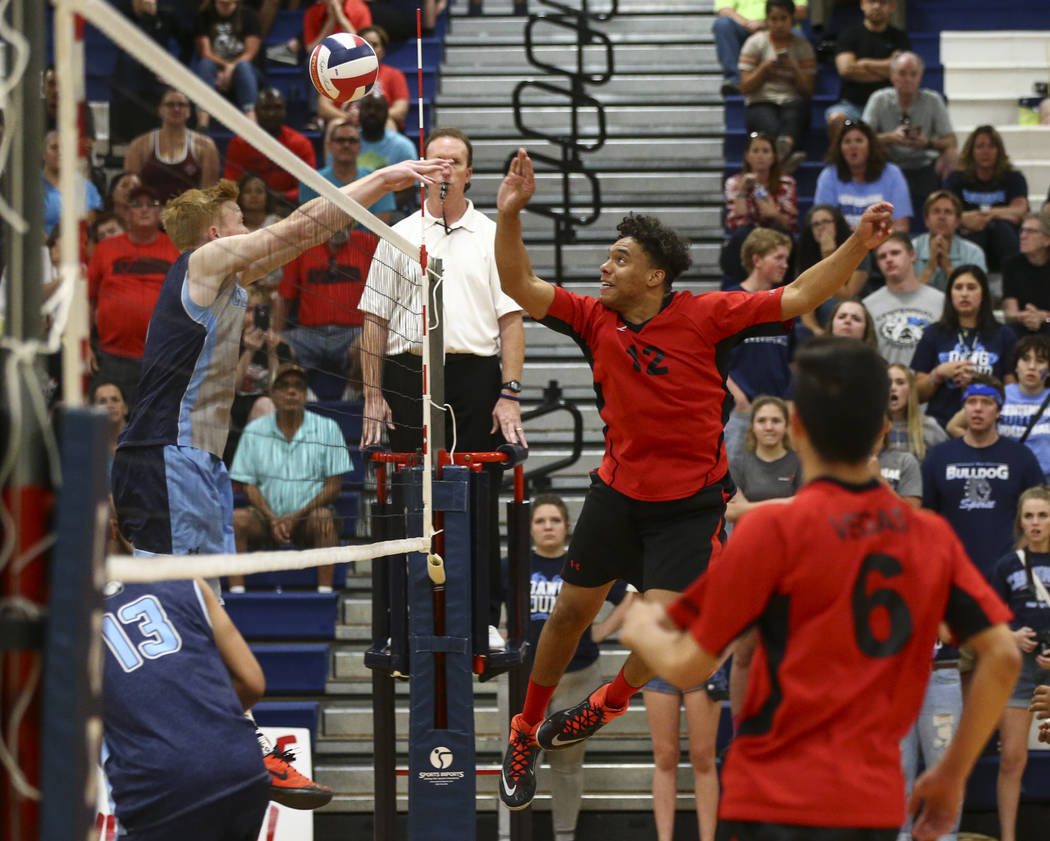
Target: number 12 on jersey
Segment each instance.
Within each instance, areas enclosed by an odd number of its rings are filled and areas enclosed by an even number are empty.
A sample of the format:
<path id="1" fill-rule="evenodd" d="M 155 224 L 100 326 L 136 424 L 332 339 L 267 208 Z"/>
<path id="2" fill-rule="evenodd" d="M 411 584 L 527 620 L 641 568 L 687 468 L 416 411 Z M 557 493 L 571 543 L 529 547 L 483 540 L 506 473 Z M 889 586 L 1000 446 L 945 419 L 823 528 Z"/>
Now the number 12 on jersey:
<path id="1" fill-rule="evenodd" d="M 168 618 L 162 606 L 154 596 L 146 595 L 121 607 L 115 614 L 108 612 L 103 615 L 103 637 L 109 649 L 125 672 L 131 673 L 143 665 L 145 659 L 154 660 L 179 651 L 182 645 L 181 637 Z M 132 642 L 128 630 L 143 638 L 137 644 Z"/>

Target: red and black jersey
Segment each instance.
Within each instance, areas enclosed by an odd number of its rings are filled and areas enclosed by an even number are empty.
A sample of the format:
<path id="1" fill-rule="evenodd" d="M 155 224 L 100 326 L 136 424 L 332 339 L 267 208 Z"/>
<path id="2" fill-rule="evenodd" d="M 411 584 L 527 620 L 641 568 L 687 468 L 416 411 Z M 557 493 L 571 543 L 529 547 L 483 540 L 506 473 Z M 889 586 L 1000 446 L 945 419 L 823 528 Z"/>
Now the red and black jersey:
<path id="1" fill-rule="evenodd" d="M 740 633 L 754 624 L 760 640 L 752 661 L 740 724 L 723 772 L 720 818 L 817 826 L 898 827 L 906 817 L 899 743 L 917 717 L 925 691 L 939 621 L 944 619 L 960 642 L 1012 615 L 969 559 L 949 524 L 936 514 L 912 508 L 879 483 L 851 487 L 823 478 L 804 487 L 789 504 L 755 509 L 736 526 L 731 541 L 703 575 L 669 609 L 670 616 L 709 652 L 720 652 Z"/>
<path id="2" fill-rule="evenodd" d="M 728 350 L 743 331 L 763 324 L 781 332 L 781 288 L 764 293 L 714 292 L 698 295 L 683 291 L 670 296 L 660 312 L 642 325 L 631 324 L 593 298 L 572 294 L 558 286 L 543 324 L 571 336 L 581 346 L 592 368 L 599 412 L 605 424 L 606 449 L 598 474 L 606 484 L 629 497 L 644 501 L 664 501 L 684 498 L 720 480 L 728 471 L 723 434 Z"/>
<path id="3" fill-rule="evenodd" d="M 90 302 L 97 307 L 96 318 L 100 350 L 113 355 L 137 359 L 142 358 L 149 323 L 167 272 L 181 254 L 164 232 L 158 232 L 156 239 L 147 245 L 137 245 L 125 234 L 105 239 L 97 244 L 88 266 L 88 293 Z"/>
<path id="4" fill-rule="evenodd" d="M 278 288 L 279 295 L 288 300 L 299 299 L 297 323 L 304 326 L 340 325 L 345 326 L 363 326 L 364 316 L 358 307 L 378 241 L 377 235 L 356 228 L 350 232 L 350 238 L 334 254 L 325 243 L 310 248 L 284 267 L 282 280 Z"/>

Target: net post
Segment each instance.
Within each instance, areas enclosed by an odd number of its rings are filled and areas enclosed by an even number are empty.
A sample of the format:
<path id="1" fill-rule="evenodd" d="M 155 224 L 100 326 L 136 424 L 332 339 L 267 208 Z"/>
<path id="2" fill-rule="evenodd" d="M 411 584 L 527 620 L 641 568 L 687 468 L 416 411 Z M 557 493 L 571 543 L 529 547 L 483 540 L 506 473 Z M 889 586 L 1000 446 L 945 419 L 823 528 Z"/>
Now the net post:
<path id="1" fill-rule="evenodd" d="M 430 320 L 434 326 L 428 328 L 429 344 L 428 348 L 430 400 L 436 407 L 443 407 L 445 402 L 444 353 L 444 328 L 443 283 L 428 283 Z M 431 411 L 429 422 L 429 438 L 433 452 L 437 452 L 446 446 L 446 414 L 442 408 L 435 412 Z M 432 257 L 428 271 L 435 278 L 440 278 L 443 272 L 442 259 Z"/>
<path id="2" fill-rule="evenodd" d="M 99 690 L 104 653 L 99 628 L 102 610 L 103 561 L 109 520 L 106 457 L 108 450 L 110 421 L 107 416 L 88 408 L 64 409 L 62 415 L 64 435 L 62 458 L 64 482 L 57 513 L 57 541 L 52 555 L 51 576 L 53 583 L 48 615 L 47 648 L 45 664 L 41 784 L 42 800 L 49 805 L 42 812 L 39 841 L 62 841 L 85 837 L 94 817 L 96 766 L 102 732 Z"/>
<path id="3" fill-rule="evenodd" d="M 85 194 L 77 188 L 83 154 L 82 132 L 85 119 L 83 45 L 84 19 L 74 13 L 70 0 L 57 0 L 54 15 L 55 57 L 56 79 L 58 86 L 58 125 L 60 150 L 60 189 L 63 210 L 60 221 L 60 269 L 63 294 L 71 294 L 73 301 L 65 331 L 65 343 L 62 351 L 63 401 L 69 407 L 83 406 L 84 402 L 82 375 L 84 354 L 89 333 L 84 284 L 80 280 L 81 269 L 80 234 L 84 216 Z"/>

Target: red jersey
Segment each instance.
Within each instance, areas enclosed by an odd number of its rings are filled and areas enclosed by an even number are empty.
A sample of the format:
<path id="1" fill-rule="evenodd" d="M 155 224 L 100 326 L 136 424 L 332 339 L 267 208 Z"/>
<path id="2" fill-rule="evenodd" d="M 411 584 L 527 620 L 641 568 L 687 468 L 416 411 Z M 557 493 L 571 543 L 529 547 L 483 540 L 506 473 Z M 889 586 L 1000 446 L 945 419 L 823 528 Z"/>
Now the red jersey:
<path id="1" fill-rule="evenodd" d="M 305 11 L 303 18 L 303 43 L 308 45 L 314 41 L 319 35 L 327 16 L 326 3 L 320 0 Z M 373 23 L 372 15 L 367 3 L 362 0 L 345 0 L 343 7 L 344 13 L 356 32 Z M 337 23 L 333 30 L 333 34 L 345 31 Z"/>
<path id="2" fill-rule="evenodd" d="M 164 232 L 158 232 L 157 238 L 149 245 L 135 245 L 125 233 L 97 243 L 88 267 L 88 293 L 90 302 L 96 306 L 96 320 L 100 350 L 113 355 L 138 359 L 143 356 L 145 339 L 150 320 L 166 274 L 181 254 Z"/>
<path id="3" fill-rule="evenodd" d="M 886 488 L 873 482 L 858 488 L 823 478 L 804 487 L 788 504 L 755 509 L 737 525 L 729 543 L 704 574 L 668 608 L 677 626 L 687 629 L 707 652 L 719 652 L 754 622 L 760 639 L 751 666 L 740 726 L 723 771 L 719 818 L 816 826 L 892 828 L 904 823 L 905 803 L 899 744 L 915 720 L 924 696 L 939 622 L 944 618 L 958 641 L 1010 618 L 1011 614 L 969 559 L 949 523 L 931 512 L 914 509 Z"/>
<path id="4" fill-rule="evenodd" d="M 240 136 L 236 136 L 231 139 L 227 149 L 223 177 L 235 181 L 248 172 L 255 173 L 261 176 L 271 190 L 284 194 L 293 204 L 298 204 L 299 181 L 285 170 L 275 164 L 265 155 L 254 148 Z M 316 168 L 316 158 L 313 145 L 304 135 L 288 126 L 283 126 L 276 139 L 290 151 L 305 162 L 312 168 Z"/>
<path id="5" fill-rule="evenodd" d="M 772 329 L 781 330 L 781 289 L 755 294 L 744 292 L 694 294 L 683 291 L 670 296 L 661 311 L 643 325 L 629 324 L 594 298 L 573 294 L 557 286 L 553 301 L 542 323 L 577 340 L 592 367 L 599 412 L 605 424 L 606 450 L 598 473 L 603 482 L 629 497 L 644 501 L 663 501 L 684 498 L 720 480 L 728 470 L 723 438 L 723 409 L 728 392 L 725 387 L 728 341 L 747 328 L 772 323 Z"/>
<path id="6" fill-rule="evenodd" d="M 358 307 L 378 240 L 378 236 L 366 231 L 353 229 L 348 240 L 333 256 L 326 243 L 313 247 L 285 266 L 282 280 L 278 289 L 279 295 L 288 300 L 299 299 L 298 324 L 305 326 L 340 325 L 347 326 L 363 326 L 363 314 Z"/>

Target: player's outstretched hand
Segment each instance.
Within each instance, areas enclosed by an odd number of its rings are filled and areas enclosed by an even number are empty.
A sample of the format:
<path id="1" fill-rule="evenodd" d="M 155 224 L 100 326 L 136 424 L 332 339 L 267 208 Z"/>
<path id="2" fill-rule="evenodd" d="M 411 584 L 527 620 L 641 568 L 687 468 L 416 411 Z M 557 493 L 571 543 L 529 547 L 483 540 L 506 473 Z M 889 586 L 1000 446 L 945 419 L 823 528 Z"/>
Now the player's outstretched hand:
<path id="1" fill-rule="evenodd" d="M 443 158 L 432 158 L 424 160 L 409 159 L 385 168 L 382 171 L 386 179 L 389 190 L 394 191 L 406 189 L 421 181 L 426 185 L 448 181 L 451 176 L 451 161 Z"/>
<path id="2" fill-rule="evenodd" d="M 914 815 L 919 812 L 913 824 L 912 835 L 918 841 L 934 841 L 941 836 L 951 832 L 964 795 L 965 779 L 960 780 L 944 772 L 937 765 L 924 772 L 916 781 L 908 806 L 908 813 Z"/>
<path id="3" fill-rule="evenodd" d="M 519 148 L 516 156 L 512 159 L 507 173 L 499 189 L 497 200 L 497 209 L 502 212 L 516 213 L 521 211 L 528 203 L 535 191 L 534 171 L 532 162 L 524 148 Z"/>
<path id="4" fill-rule="evenodd" d="M 658 629 L 666 629 L 669 625 L 666 609 L 659 603 L 636 598 L 627 611 L 619 637 L 621 642 L 633 650 L 639 647 L 639 643 Z"/>
<path id="5" fill-rule="evenodd" d="M 858 223 L 854 233 L 858 236 L 867 249 L 873 250 L 886 241 L 893 232 L 893 205 L 888 202 L 879 202 L 867 208 Z"/>

